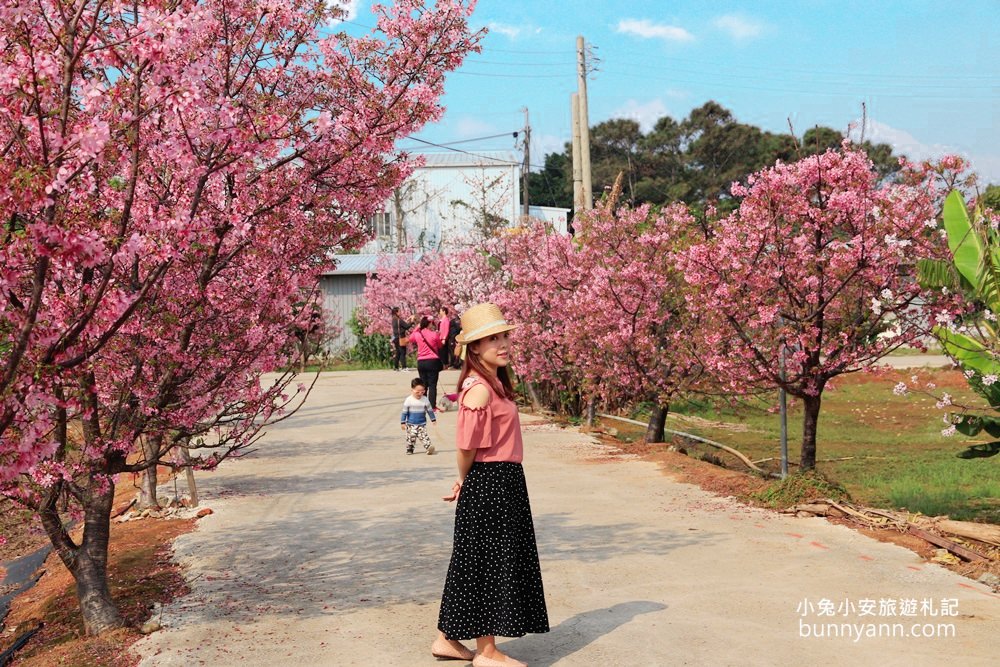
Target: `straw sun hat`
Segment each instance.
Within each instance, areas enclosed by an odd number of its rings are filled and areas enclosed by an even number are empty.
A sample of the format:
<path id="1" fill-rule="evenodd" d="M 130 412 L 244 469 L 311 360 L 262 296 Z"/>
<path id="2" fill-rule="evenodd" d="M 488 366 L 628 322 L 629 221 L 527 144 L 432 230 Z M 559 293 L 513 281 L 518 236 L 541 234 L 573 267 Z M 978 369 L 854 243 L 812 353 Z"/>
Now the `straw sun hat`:
<path id="1" fill-rule="evenodd" d="M 456 342 L 464 345 L 486 337 L 515 329 L 516 325 L 509 324 L 498 307 L 492 303 L 481 303 L 470 308 L 461 315 L 461 331 L 456 338 Z"/>

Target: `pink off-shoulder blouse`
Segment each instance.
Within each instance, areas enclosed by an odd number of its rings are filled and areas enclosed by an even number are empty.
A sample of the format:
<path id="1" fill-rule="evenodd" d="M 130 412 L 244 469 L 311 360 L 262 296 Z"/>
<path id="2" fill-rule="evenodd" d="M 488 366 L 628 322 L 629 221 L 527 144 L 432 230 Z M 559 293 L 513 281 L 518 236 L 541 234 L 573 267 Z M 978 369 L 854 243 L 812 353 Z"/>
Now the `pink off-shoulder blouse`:
<path id="1" fill-rule="evenodd" d="M 457 448 L 465 450 L 476 450 L 475 461 L 480 462 L 511 462 L 520 463 L 523 458 L 523 445 L 518 412 L 515 402 L 497 394 L 490 384 L 475 376 L 471 376 L 464 382 L 459 401 L 459 410 L 457 418 Z M 477 383 L 484 385 L 490 393 L 490 398 L 486 406 L 479 408 L 468 408 L 463 403 L 464 394 Z"/>

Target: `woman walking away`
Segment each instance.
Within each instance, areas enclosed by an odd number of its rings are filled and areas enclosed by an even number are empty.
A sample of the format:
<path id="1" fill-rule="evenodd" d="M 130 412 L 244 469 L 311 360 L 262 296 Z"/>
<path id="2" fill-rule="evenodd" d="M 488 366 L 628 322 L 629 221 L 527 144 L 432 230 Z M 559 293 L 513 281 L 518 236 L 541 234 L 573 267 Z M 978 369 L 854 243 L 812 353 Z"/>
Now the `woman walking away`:
<path id="1" fill-rule="evenodd" d="M 427 394 L 432 407 L 436 411 L 438 407 L 436 402 L 437 396 L 437 387 L 439 375 L 443 367 L 438 354 L 442 344 L 442 340 L 439 333 L 430 328 L 430 319 L 424 315 L 419 322 L 418 329 L 411 334 L 410 341 L 416 344 L 417 352 L 417 369 L 419 376 L 427 388 Z"/>
<path id="2" fill-rule="evenodd" d="M 496 305 L 484 302 L 463 313 L 457 343 L 466 345 L 466 355 L 459 381 L 459 410 L 457 421 L 458 477 L 445 501 L 457 501 L 453 551 L 444 588 L 438 623 L 439 634 L 432 646 L 433 656 L 471 661 L 475 667 L 526 667 L 524 663 L 505 655 L 496 646 L 496 636 L 513 637 L 549 631 L 549 626 L 529 501 L 522 467 L 523 447 L 519 419 L 509 372 L 509 333 L 513 328 Z M 475 655 L 459 641 L 475 638 L 477 646 Z"/>

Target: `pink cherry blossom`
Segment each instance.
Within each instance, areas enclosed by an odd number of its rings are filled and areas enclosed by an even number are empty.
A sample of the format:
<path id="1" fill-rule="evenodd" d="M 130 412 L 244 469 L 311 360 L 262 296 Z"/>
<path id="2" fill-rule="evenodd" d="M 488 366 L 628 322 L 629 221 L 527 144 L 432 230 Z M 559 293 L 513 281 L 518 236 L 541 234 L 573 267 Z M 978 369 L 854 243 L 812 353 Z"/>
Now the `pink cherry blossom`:
<path id="1" fill-rule="evenodd" d="M 444 78 L 479 41 L 467 26 L 472 6 L 461 0 L 402 0 L 378 11 L 378 30 L 359 39 L 329 33 L 316 3 L 238 0 L 127 3 L 81 0 L 68 12 L 64 3 L 41 1 L 0 5 L 0 145 L 5 146 L 0 168 L 0 422 L 0 493 L 38 511 L 57 552 L 77 578 L 79 590 L 97 595 L 84 613 L 87 632 L 100 632 L 121 622 L 100 581 L 116 474 L 155 470 L 156 461 L 170 463 L 179 445 L 192 448 L 196 465 L 208 468 L 239 454 L 304 394 L 289 388 L 292 375 L 280 373 L 296 356 L 304 331 L 315 335 L 315 284 L 336 250 L 355 248 L 365 240 L 364 217 L 375 210 L 408 172 L 407 156 L 395 153 L 394 143 L 440 115 Z M 82 545 L 69 540 L 55 502 L 81 509 L 87 518 Z"/>
<path id="2" fill-rule="evenodd" d="M 737 394 L 782 386 L 803 401 L 805 415 L 801 461 L 804 470 L 815 464 L 816 428 L 822 393 L 832 377 L 869 367 L 894 349 L 904 345 L 917 345 L 929 326 L 928 310 L 940 296 L 921 289 L 915 280 L 917 259 L 943 256 L 943 242 L 923 223 L 935 217 L 935 188 L 924 176 L 902 184 L 882 184 L 865 154 L 849 147 L 760 171 L 750 186 L 734 185 L 733 193 L 743 198 L 738 209 L 718 223 L 710 238 L 678 255 L 677 260 L 694 292 L 689 297 L 689 307 L 699 314 L 701 326 L 717 335 L 703 350 L 707 370 Z"/>

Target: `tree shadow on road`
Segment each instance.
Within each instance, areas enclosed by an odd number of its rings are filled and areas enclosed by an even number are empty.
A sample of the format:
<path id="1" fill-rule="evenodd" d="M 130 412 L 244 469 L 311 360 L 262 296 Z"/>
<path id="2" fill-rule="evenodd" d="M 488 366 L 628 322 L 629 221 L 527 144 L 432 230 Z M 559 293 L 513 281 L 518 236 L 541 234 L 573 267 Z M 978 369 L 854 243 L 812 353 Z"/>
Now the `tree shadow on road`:
<path id="1" fill-rule="evenodd" d="M 353 434 L 342 437 L 333 437 L 323 440 L 277 440 L 254 446 L 251 452 L 244 454 L 239 458 L 250 460 L 262 461 L 311 456 L 348 455 L 355 452 L 360 448 L 384 447 L 390 442 L 399 443 L 398 447 L 393 448 L 392 454 L 403 451 L 402 438 L 393 432 L 392 436 L 360 436 Z"/>
<path id="2" fill-rule="evenodd" d="M 217 533 L 202 530 L 182 537 L 174 545 L 181 562 L 189 559 L 192 594 L 171 605 L 181 624 L 226 620 L 241 623 L 255 623 L 264 615 L 305 618 L 341 614 L 368 608 L 404 604 L 438 604 L 451 551 L 452 513 L 449 507 L 427 507 L 425 512 L 393 512 L 391 506 L 366 509 L 305 511 L 273 521 L 259 519 L 229 528 L 240 536 L 234 541 L 233 532 Z M 712 535 L 681 533 L 635 524 L 583 525 L 566 515 L 553 514 L 542 517 L 545 534 L 539 545 L 543 574 L 547 563 L 562 561 L 595 562 L 634 554 L 665 553 L 681 547 L 709 543 L 714 539 Z M 614 607 L 605 621 L 583 619 L 579 624 L 590 636 L 603 626 L 609 630 L 642 607 Z"/>
<path id="3" fill-rule="evenodd" d="M 499 648 L 532 665 L 546 666 L 551 665 L 575 653 L 603 636 L 632 621 L 636 616 L 661 611 L 667 608 L 666 604 L 650 601 L 631 601 L 617 604 L 609 607 L 581 612 L 565 620 L 554 627 L 547 634 L 531 635 L 499 644 Z"/>

